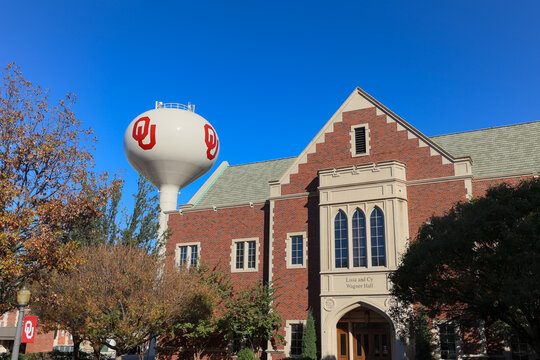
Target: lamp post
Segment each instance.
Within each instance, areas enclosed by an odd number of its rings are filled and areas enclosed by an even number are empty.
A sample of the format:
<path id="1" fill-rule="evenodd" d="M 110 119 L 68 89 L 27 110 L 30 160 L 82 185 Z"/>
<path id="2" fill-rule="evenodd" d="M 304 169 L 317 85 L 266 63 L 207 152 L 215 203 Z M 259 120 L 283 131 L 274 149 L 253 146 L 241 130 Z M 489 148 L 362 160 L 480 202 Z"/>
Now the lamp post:
<path id="1" fill-rule="evenodd" d="M 19 350 L 20 345 L 22 336 L 22 329 L 24 318 L 24 309 L 27 305 L 29 301 L 31 293 L 29 289 L 24 285 L 17 293 L 17 303 L 19 306 L 19 314 L 17 322 L 16 335 L 12 353 L 11 360 L 18 360 Z"/>

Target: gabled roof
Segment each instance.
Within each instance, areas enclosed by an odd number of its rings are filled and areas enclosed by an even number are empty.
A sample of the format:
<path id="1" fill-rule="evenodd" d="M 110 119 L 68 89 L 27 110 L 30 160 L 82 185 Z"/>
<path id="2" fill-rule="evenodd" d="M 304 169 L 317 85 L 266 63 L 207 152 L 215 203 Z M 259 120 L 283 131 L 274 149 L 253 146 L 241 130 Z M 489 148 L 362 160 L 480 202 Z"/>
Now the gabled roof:
<path id="1" fill-rule="evenodd" d="M 223 205 L 258 203 L 266 201 L 269 196 L 269 181 L 278 179 L 296 158 L 292 157 L 282 159 L 272 160 L 240 165 L 228 166 L 220 170 L 213 182 L 207 185 L 206 191 L 202 192 L 199 196 L 192 198 L 193 208 L 202 208 Z"/>
<path id="2" fill-rule="evenodd" d="M 493 175 L 504 175 L 540 172 L 540 121 L 526 123 L 444 135 L 431 137 L 432 140 L 450 153 L 455 157 L 471 156 L 473 163 L 472 168 L 473 176 L 477 177 Z"/>
<path id="3" fill-rule="evenodd" d="M 530 174 L 540 171 L 540 121 L 500 127 L 431 137 L 427 137 L 360 88 L 356 88 L 302 152 L 300 156 L 241 165 L 230 166 L 224 161 L 184 208 L 206 208 L 265 202 L 270 196 L 270 181 L 279 180 L 280 185 L 289 183 L 290 175 L 296 173 L 299 165 L 307 161 L 307 155 L 314 152 L 317 144 L 323 142 L 326 134 L 333 131 L 334 124 L 341 121 L 343 112 L 375 107 L 378 115 L 386 114 L 388 122 L 397 122 L 397 131 L 407 131 L 408 139 L 417 138 L 420 146 L 429 146 L 431 155 L 440 155 L 443 163 L 450 163 L 459 158 L 471 157 L 473 162 L 472 167 L 473 177 L 484 176 Z"/>

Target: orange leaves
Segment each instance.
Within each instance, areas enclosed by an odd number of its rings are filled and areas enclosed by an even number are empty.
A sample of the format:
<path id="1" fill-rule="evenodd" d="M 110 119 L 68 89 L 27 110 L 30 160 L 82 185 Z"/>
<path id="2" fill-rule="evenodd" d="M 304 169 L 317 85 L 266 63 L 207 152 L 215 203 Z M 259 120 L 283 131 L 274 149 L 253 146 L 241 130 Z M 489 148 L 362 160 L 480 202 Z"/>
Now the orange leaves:
<path id="1" fill-rule="evenodd" d="M 49 106 L 47 93 L 38 86 L 24 79 L 18 67 L 12 64 L 6 67 L 3 74 L 3 84 L 0 88 L 0 227 L 2 231 L 0 241 L 0 312 L 8 309 L 10 300 L 19 284 L 38 278 L 43 270 L 59 269 L 63 271 L 73 266 L 73 245 L 65 244 L 69 239 L 69 232 L 75 224 L 97 215 L 112 190 L 106 178 L 93 176 L 91 172 L 92 156 L 89 151 L 94 141 L 91 130 L 83 128 L 71 110 L 75 97 L 69 94 L 55 106 Z"/>

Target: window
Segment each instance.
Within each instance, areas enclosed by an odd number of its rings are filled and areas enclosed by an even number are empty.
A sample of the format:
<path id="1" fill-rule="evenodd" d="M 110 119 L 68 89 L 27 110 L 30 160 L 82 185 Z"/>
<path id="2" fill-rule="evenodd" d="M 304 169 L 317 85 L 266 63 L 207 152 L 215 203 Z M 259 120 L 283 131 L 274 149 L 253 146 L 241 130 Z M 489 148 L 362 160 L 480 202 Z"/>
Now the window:
<path id="1" fill-rule="evenodd" d="M 306 321 L 304 320 L 286 320 L 285 331 L 285 354 L 288 356 L 302 356 L 302 342 L 303 332 Z"/>
<path id="2" fill-rule="evenodd" d="M 348 240 L 347 221 L 347 217 L 344 212 L 340 210 L 337 214 L 335 218 L 335 225 L 334 229 L 335 235 L 335 268 L 348 268 Z"/>
<path id="3" fill-rule="evenodd" d="M 516 335 L 515 335 L 510 338 L 510 342 L 511 356 L 512 360 L 526 360 L 529 358 L 528 355 L 529 354 L 528 347 L 527 343 Z"/>
<path id="4" fill-rule="evenodd" d="M 176 263 L 179 268 L 185 266 L 189 267 L 194 266 L 198 266 L 199 262 L 200 254 L 200 243 L 185 243 L 181 244 L 177 244 L 176 251 Z"/>
<path id="5" fill-rule="evenodd" d="M 385 238 L 384 225 L 384 216 L 381 210 L 377 206 L 371 213 L 370 219 L 371 229 L 371 248 L 372 266 L 386 266 Z"/>
<path id="6" fill-rule="evenodd" d="M 287 233 L 286 258 L 287 268 L 306 268 L 306 232 L 300 232 L 296 233 Z"/>
<path id="7" fill-rule="evenodd" d="M 366 234 L 366 222 L 364 213 L 358 208 L 353 214 L 352 223 L 352 237 L 353 259 L 353 267 L 367 267 L 367 257 Z"/>
<path id="8" fill-rule="evenodd" d="M 351 137 L 351 152 L 353 157 L 360 156 L 369 155 L 369 129 L 367 124 L 363 124 L 361 125 L 353 126 L 350 133 Z"/>
<path id="9" fill-rule="evenodd" d="M 303 328 L 303 324 L 299 323 L 301 324 L 291 324 L 291 336 L 290 355 L 293 356 L 300 356 L 302 353 L 302 346 Z"/>
<path id="10" fill-rule="evenodd" d="M 443 324 L 439 326 L 439 333 L 440 349 L 441 359 L 457 359 L 456 342 L 456 329 L 454 325 L 448 324 Z"/>
<path id="11" fill-rule="evenodd" d="M 233 272 L 246 271 L 257 271 L 258 263 L 258 255 L 259 251 L 258 246 L 258 241 L 257 237 L 252 239 L 239 239 L 233 240 L 232 249 L 232 257 L 231 268 Z"/>
<path id="12" fill-rule="evenodd" d="M 383 211 L 379 207 L 375 206 L 371 211 L 368 225 L 365 213 L 360 208 L 356 208 L 352 214 L 350 223 L 346 214 L 343 210 L 339 210 L 334 219 L 334 245 L 335 269 L 352 268 L 357 268 L 380 267 L 387 266 L 386 255 L 386 247 L 385 224 Z M 348 236 L 350 231 L 351 237 Z"/>

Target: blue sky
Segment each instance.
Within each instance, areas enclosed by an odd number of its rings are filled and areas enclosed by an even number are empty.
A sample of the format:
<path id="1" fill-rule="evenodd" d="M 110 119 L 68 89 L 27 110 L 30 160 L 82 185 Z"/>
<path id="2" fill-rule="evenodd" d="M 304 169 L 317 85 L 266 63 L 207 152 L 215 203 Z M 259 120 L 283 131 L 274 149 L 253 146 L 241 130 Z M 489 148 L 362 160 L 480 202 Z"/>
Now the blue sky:
<path id="1" fill-rule="evenodd" d="M 540 1 L 532 1 L 267 1 L 31 1 L 2 1 L 2 33 L 0 37 L 0 66 L 16 61 L 26 78 L 50 89 L 52 98 L 59 98 L 69 90 L 79 97 L 74 110 L 85 126 L 92 127 L 99 140 L 95 154 L 96 169 L 120 174 L 127 182 L 128 193 L 134 189 L 137 175 L 126 160 L 122 148 L 123 133 L 133 118 L 154 106 L 154 101 L 194 103 L 198 112 L 213 124 L 220 136 L 221 148 L 217 164 L 224 160 L 237 164 L 298 155 L 352 91 L 359 86 L 428 136 L 531 121 L 540 120 Z M 178 203 L 186 203 L 203 182 L 204 178 L 183 189 Z"/>

